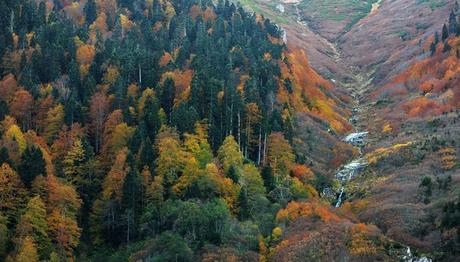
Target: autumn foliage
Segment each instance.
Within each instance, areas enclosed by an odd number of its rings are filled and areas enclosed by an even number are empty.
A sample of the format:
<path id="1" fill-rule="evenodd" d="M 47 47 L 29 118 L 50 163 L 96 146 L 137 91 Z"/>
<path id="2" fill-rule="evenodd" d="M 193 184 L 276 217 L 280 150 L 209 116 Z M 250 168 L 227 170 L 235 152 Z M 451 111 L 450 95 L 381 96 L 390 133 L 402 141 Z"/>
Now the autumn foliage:
<path id="1" fill-rule="evenodd" d="M 372 94 L 376 98 L 384 99 L 388 98 L 394 100 L 398 105 L 392 110 L 397 113 L 401 110 L 410 118 L 436 116 L 459 107 L 460 90 L 459 86 L 460 80 L 460 65 L 457 52 L 460 42 L 459 37 L 451 37 L 445 41 L 451 48 L 447 51 L 439 50 L 431 56 L 413 63 L 405 70 L 393 78 L 391 82 Z M 443 44 L 438 45 L 443 47 Z"/>
<path id="2" fill-rule="evenodd" d="M 279 223 L 288 223 L 294 221 L 299 218 L 302 217 L 318 218 L 325 222 L 334 221 L 332 222 L 337 222 L 342 219 L 332 212 L 331 213 L 330 207 L 324 205 L 318 202 L 314 201 L 309 202 L 301 202 L 303 203 L 295 202 L 290 202 L 286 208 L 279 211 L 276 216 L 276 221 Z"/>
<path id="3" fill-rule="evenodd" d="M 339 101 L 335 100 L 337 98 L 329 97 L 328 93 L 333 91 L 333 84 L 324 79 L 310 67 L 305 50 L 291 47 L 284 55 L 289 59 L 289 64 L 281 63 L 282 77 L 280 81 L 280 87 L 278 96 L 278 100 L 282 103 L 287 103 L 297 111 L 308 113 L 320 118 L 330 125 L 336 131 L 342 133 L 349 131 L 351 127 L 347 120 L 349 112 L 343 111 L 337 106 Z M 292 92 L 289 91 L 285 85 L 285 80 L 290 80 L 292 83 Z"/>

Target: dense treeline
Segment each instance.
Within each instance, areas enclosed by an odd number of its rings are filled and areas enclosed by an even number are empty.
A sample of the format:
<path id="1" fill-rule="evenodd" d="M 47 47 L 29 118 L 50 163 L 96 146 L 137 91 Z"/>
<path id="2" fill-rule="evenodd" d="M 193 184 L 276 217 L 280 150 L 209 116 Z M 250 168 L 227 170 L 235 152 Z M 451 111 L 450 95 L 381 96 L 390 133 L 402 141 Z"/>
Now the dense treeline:
<path id="1" fill-rule="evenodd" d="M 305 199 L 316 191 L 309 184 L 314 177 L 308 167 L 295 164 L 295 155 L 290 147 L 292 123 L 281 112 L 288 109 L 276 100 L 280 82 L 281 64 L 288 65 L 278 27 L 262 17 L 245 12 L 240 5 L 220 0 L 215 7 L 211 0 L 96 0 L 78 1 L 0 0 L 0 48 L 2 80 L 0 84 L 0 237 L 0 259 L 10 261 L 65 261 L 69 260 L 124 261 L 129 257 L 157 261 L 189 261 L 215 258 L 220 255 L 258 259 L 258 253 L 265 254 L 271 241 L 275 213 L 292 199 Z M 285 79 L 283 85 L 289 86 L 289 80 Z"/>

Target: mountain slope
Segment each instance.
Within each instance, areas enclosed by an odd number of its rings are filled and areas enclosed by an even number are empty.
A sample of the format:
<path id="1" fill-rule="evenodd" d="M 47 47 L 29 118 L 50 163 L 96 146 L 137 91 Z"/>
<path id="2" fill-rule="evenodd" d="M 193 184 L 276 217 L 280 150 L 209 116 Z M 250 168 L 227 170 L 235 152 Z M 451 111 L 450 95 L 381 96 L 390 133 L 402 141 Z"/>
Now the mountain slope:
<path id="1" fill-rule="evenodd" d="M 278 245 L 274 260 L 281 261 L 287 257 L 295 260 L 306 254 L 319 255 L 318 246 L 330 252 L 319 256 L 323 260 L 335 260 L 344 256 L 352 259 L 351 247 L 347 245 L 342 253 L 327 243 L 340 244 L 350 231 L 352 223 L 360 222 L 377 226 L 381 234 L 390 239 L 384 247 L 378 247 L 376 238 L 366 238 L 370 246 L 360 259 L 367 261 L 376 259 L 374 255 L 392 253 L 401 259 L 406 260 L 428 253 L 429 257 L 444 261 L 455 261 L 458 248 L 458 226 L 451 222 L 457 214 L 453 205 L 458 202 L 459 167 L 457 157 L 459 153 L 458 120 L 458 75 L 457 38 L 454 30 L 448 39 L 431 48 L 435 31 L 440 39 L 444 22 L 449 29 L 449 13 L 457 14 L 458 4 L 454 1 L 379 1 L 368 15 L 346 30 L 340 32 L 333 17 L 339 13 L 337 8 L 330 6 L 327 2 L 315 9 L 317 21 L 302 25 L 292 23 L 284 28 L 294 27 L 301 31 L 307 26 L 314 27 L 316 34 L 336 39 L 336 56 L 324 56 L 326 60 L 348 66 L 347 74 L 332 75 L 324 74 L 328 79 L 338 79 L 337 88 L 347 88 L 356 99 L 352 122 L 356 131 L 369 131 L 361 157 L 368 166 L 363 170 L 352 174 L 352 178 L 344 187 L 345 204 L 337 209 L 327 209 L 339 218 L 325 219 L 321 225 L 308 220 L 310 216 L 323 218 L 324 210 L 302 215 L 293 221 L 279 223 L 285 232 Z M 325 206 L 329 200 L 335 205 L 335 196 L 343 197 L 337 183 L 328 185 L 336 195 L 324 191 L 323 200 Z M 292 10 L 309 1 L 301 1 L 301 4 L 284 2 L 286 16 L 298 17 Z M 412 254 L 407 254 L 404 245 L 412 246 Z M 287 29 L 289 40 L 295 30 Z M 312 236 L 323 236 L 320 240 L 313 241 Z M 297 150 L 301 151 L 309 145 L 303 144 Z M 335 233 L 324 231 L 333 226 Z M 326 10 L 325 14 L 318 16 L 319 10 Z M 321 66 L 311 63 L 321 72 Z M 327 44 L 323 50 L 327 50 L 332 44 Z M 315 60 L 315 50 L 312 55 Z"/>

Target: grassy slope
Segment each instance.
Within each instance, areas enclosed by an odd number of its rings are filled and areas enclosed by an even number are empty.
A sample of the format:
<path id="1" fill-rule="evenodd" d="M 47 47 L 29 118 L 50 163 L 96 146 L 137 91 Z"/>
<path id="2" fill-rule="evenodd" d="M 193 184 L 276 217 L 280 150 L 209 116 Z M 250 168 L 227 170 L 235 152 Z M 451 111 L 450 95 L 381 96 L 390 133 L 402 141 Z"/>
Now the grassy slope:
<path id="1" fill-rule="evenodd" d="M 288 18 L 281 15 L 276 9 L 276 3 L 274 2 L 255 0 L 239 0 L 239 1 L 242 5 L 256 13 L 261 14 L 278 24 L 285 24 L 289 23 L 289 22 Z M 277 14 L 273 15 L 275 14 L 273 13 L 279 13 Z"/>

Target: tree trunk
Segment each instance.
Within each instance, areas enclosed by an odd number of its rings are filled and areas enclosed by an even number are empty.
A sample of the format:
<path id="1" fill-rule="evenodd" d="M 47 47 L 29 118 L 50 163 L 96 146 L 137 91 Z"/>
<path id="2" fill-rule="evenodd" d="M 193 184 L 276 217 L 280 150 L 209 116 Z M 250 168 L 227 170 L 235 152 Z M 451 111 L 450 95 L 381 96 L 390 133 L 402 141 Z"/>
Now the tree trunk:
<path id="1" fill-rule="evenodd" d="M 240 131 L 241 123 L 240 114 L 239 110 L 237 115 L 238 123 L 238 127 L 237 134 L 238 140 L 238 144 L 241 150 L 241 129 Z"/>
<path id="2" fill-rule="evenodd" d="M 138 74 L 139 82 L 139 86 L 142 90 L 142 71 L 140 63 L 138 66 Z"/>
<path id="3" fill-rule="evenodd" d="M 262 139 L 261 134 L 262 130 L 261 132 L 261 126 L 259 126 L 259 130 L 258 143 L 258 150 L 257 165 L 260 165 L 261 159 L 261 141 Z"/>
<path id="4" fill-rule="evenodd" d="M 12 9 L 10 17 L 10 33 L 13 33 L 14 31 L 14 12 Z"/>
<path id="5" fill-rule="evenodd" d="M 265 133 L 264 141 L 263 150 L 263 164 L 265 167 L 266 163 L 267 147 L 267 133 Z"/>

